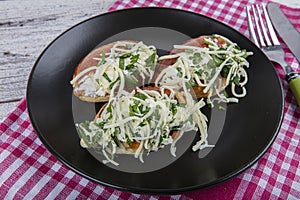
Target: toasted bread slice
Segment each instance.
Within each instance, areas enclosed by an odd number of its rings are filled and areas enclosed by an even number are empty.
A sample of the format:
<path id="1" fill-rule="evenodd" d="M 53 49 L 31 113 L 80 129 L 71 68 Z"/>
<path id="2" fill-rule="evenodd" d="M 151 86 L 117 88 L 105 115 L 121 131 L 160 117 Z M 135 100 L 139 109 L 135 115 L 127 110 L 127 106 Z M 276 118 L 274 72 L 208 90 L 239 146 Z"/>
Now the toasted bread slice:
<path id="1" fill-rule="evenodd" d="M 127 150 L 131 152 L 135 152 L 138 148 L 140 144 L 140 143 L 136 141 L 133 141 L 129 144 L 125 142 L 122 142 L 122 144 L 126 149 Z M 100 109 L 96 115 L 94 119 L 94 121 L 95 121 L 102 116 L 101 115 L 108 104 L 109 103 L 105 103 Z M 144 86 L 140 89 L 144 90 L 148 90 L 160 92 L 160 88 L 159 87 L 151 86 Z M 176 130 L 172 131 L 171 130 L 170 134 L 172 137 L 174 139 L 178 137 L 180 131 Z M 164 92 L 165 94 L 170 95 L 171 93 L 171 91 L 166 89 Z"/>
<path id="2" fill-rule="evenodd" d="M 96 67 L 99 63 L 102 58 L 104 54 L 106 59 L 108 53 L 112 52 L 112 49 L 116 43 L 120 43 L 125 42 L 123 43 L 138 44 L 140 41 L 126 40 L 121 41 L 113 42 L 99 47 L 90 52 L 87 56 L 85 56 L 77 66 L 74 72 L 73 77 L 72 84 L 73 88 L 73 92 L 75 96 L 84 101 L 93 102 L 107 102 L 109 98 L 110 94 L 109 89 L 108 91 L 108 86 L 102 91 L 98 93 L 96 92 L 88 92 L 80 87 L 85 80 L 83 79 L 88 76 L 92 77 L 96 72 Z M 138 73 L 131 73 L 130 75 L 124 74 L 126 80 L 130 80 L 124 83 L 126 87 L 125 89 L 129 91 L 133 89 L 137 86 L 143 85 L 143 79 L 142 74 Z M 127 47 L 123 46 L 117 46 L 118 50 L 122 49 L 126 50 Z M 95 82 L 96 78 L 88 78 L 90 82 Z M 144 77 L 145 81 L 148 81 L 147 78 L 149 77 Z M 134 79 L 134 84 L 129 82 Z M 109 78 L 106 73 L 106 78 L 110 79 Z M 99 79 L 97 78 L 98 83 L 99 84 Z M 98 89 L 94 90 L 98 92 Z M 132 53 L 128 55 L 133 55 Z M 117 65 L 120 63 L 116 63 Z M 101 93 L 105 93 L 101 95 Z M 118 82 L 117 80 L 114 81 Z M 94 86 L 99 87 L 101 86 Z M 139 59 L 139 57 L 136 58 Z"/>
<path id="3" fill-rule="evenodd" d="M 160 60 L 156 68 L 156 72 L 152 80 L 152 82 L 156 82 L 155 81 L 158 77 L 160 72 L 166 68 L 172 65 L 176 62 L 179 57 L 180 56 L 172 58 Z M 210 36 L 207 35 L 203 35 L 205 36 L 201 36 L 189 40 L 182 45 L 187 46 L 192 46 L 204 48 L 208 47 L 208 45 L 204 40 Z M 202 98 L 207 98 L 209 94 L 208 92 L 204 92 L 205 87 L 197 85 L 196 85 L 192 87 L 192 92 L 191 92 L 193 96 L 199 99 Z M 170 55 L 174 55 L 182 52 L 185 50 L 173 48 L 169 53 Z M 217 43 L 219 47 L 221 47 L 227 42 L 222 38 L 215 38 L 217 39 Z M 226 78 L 224 77 L 220 77 L 222 83 L 221 90 L 224 90 L 226 87 Z M 214 92 L 212 95 L 216 95 Z"/>

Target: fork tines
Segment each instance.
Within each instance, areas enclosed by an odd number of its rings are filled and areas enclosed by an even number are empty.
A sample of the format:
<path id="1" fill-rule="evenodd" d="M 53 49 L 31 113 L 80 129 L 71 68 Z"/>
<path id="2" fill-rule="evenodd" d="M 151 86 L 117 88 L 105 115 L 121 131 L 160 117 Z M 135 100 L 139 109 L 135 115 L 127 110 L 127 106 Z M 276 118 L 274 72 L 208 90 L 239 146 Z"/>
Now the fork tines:
<path id="1" fill-rule="evenodd" d="M 264 4 L 260 5 L 256 4 L 257 5 L 247 6 L 247 12 L 248 22 L 250 34 L 255 44 L 259 47 L 268 47 L 272 46 L 281 45 L 280 44 L 277 37 L 273 27 L 266 9 L 266 5 Z"/>

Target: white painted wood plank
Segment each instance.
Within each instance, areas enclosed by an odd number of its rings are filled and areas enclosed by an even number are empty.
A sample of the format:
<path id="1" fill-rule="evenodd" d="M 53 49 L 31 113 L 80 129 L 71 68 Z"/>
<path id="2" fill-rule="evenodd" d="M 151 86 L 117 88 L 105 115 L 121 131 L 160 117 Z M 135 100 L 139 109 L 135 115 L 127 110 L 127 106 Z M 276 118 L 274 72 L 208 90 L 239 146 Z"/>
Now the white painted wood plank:
<path id="1" fill-rule="evenodd" d="M 17 101 L 25 96 L 27 80 L 31 69 L 34 63 L 40 54 L 49 43 L 64 31 L 74 25 L 86 19 L 104 12 L 110 7 L 114 0 L 88 0 L 90 1 L 78 0 L 67 1 L 55 0 L 48 1 L 40 0 L 35 1 L 29 0 L 11 0 L 7 1 L 0 1 L 0 33 L 1 37 L 0 42 L 0 121 L 12 108 L 17 105 L 17 102 L 11 103 L 2 103 L 6 101 Z"/>

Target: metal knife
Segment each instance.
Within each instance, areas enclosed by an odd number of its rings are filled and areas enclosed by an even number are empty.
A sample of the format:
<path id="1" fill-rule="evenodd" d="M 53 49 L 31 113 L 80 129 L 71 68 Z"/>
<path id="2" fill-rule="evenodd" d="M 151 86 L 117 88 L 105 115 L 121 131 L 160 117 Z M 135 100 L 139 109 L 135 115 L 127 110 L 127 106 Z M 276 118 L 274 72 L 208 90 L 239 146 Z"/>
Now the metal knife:
<path id="1" fill-rule="evenodd" d="M 299 33 L 293 26 L 280 9 L 277 4 L 271 3 L 269 3 L 267 7 L 270 19 L 271 19 L 273 25 L 278 33 L 295 56 L 300 63 L 300 35 Z M 286 74 L 285 78 L 289 84 L 291 90 L 295 97 L 297 101 L 299 106 L 300 106 L 300 73 L 293 71 Z"/>
<path id="2" fill-rule="evenodd" d="M 277 4 L 273 3 L 269 3 L 267 7 L 270 18 L 277 32 L 284 41 L 288 47 L 290 49 L 300 63 L 300 34 L 290 22 L 283 13 L 280 9 Z"/>

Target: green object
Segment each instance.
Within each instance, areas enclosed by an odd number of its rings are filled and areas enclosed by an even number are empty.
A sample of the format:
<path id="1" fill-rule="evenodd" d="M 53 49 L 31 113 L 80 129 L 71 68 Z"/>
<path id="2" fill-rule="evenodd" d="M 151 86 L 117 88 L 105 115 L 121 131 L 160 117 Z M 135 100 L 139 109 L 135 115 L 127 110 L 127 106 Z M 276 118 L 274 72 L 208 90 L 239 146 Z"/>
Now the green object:
<path id="1" fill-rule="evenodd" d="M 292 79 L 289 83 L 289 87 L 290 85 L 291 90 L 297 101 L 299 107 L 300 105 L 300 77 L 296 77 L 298 78 Z"/>

